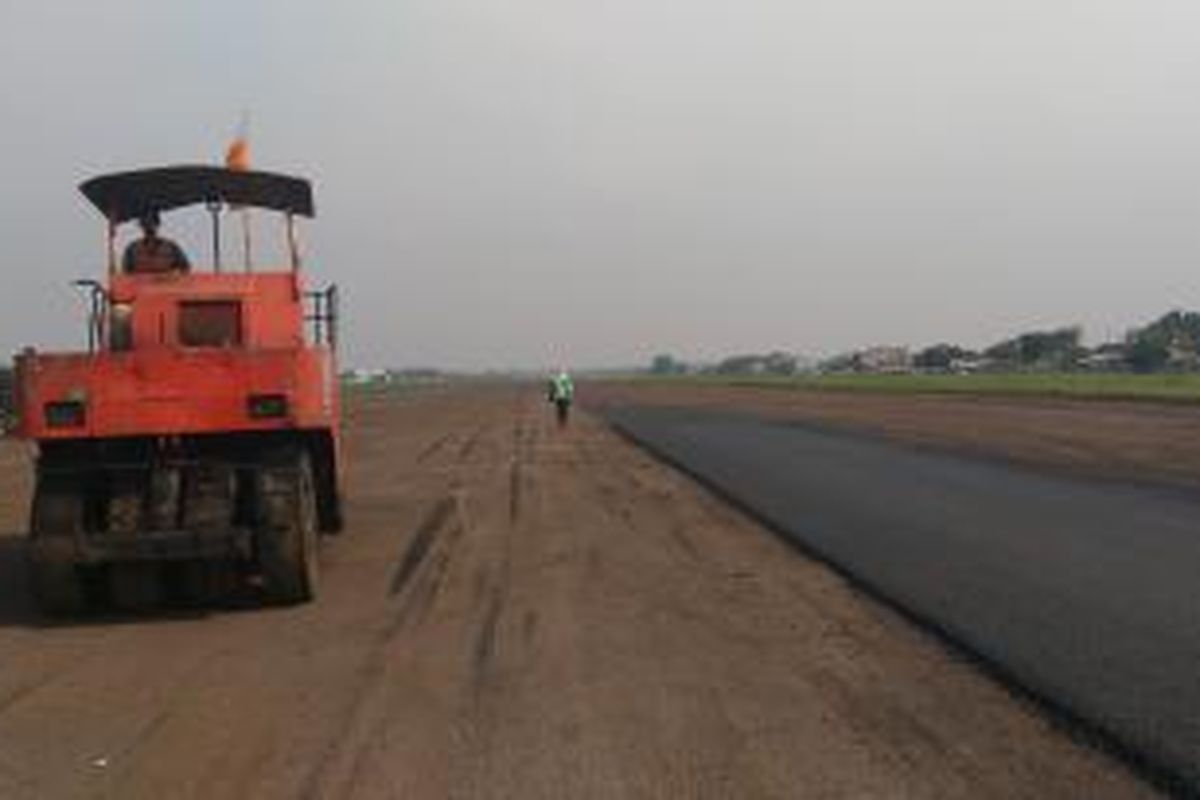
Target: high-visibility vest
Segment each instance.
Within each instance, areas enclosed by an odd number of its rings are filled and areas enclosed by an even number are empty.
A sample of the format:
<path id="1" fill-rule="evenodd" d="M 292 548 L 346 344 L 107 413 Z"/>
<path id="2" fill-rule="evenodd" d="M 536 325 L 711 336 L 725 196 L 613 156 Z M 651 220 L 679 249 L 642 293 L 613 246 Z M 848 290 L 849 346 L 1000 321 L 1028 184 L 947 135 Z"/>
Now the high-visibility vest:
<path id="1" fill-rule="evenodd" d="M 551 399 L 555 401 L 570 401 L 573 397 L 573 385 L 569 376 L 565 373 L 560 373 L 551 379 Z"/>

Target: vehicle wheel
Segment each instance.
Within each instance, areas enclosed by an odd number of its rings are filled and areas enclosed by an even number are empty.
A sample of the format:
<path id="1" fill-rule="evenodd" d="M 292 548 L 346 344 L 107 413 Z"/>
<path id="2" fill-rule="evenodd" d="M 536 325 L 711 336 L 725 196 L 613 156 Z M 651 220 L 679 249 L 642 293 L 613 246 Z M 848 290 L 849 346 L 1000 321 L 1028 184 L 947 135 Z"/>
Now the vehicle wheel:
<path id="1" fill-rule="evenodd" d="M 107 530 L 110 534 L 121 536 L 135 536 L 143 527 L 143 485 L 141 476 L 134 474 L 118 474 L 111 477 L 112 484 L 108 504 Z"/>
<path id="2" fill-rule="evenodd" d="M 184 491 L 183 526 L 190 530 L 198 531 L 227 529 L 233 522 L 235 510 L 235 473 L 232 468 L 215 464 L 200 464 L 188 473 Z"/>
<path id="3" fill-rule="evenodd" d="M 153 469 L 147 480 L 146 503 L 144 514 L 144 527 L 153 530 L 173 529 L 179 526 L 182 477 L 181 470 L 177 468 L 160 468 Z"/>
<path id="4" fill-rule="evenodd" d="M 163 597 L 161 576 L 157 564 L 132 563 L 128 564 L 120 563 L 109 566 L 109 587 L 114 606 L 119 610 L 134 611 L 157 607 L 162 603 Z"/>
<path id="5" fill-rule="evenodd" d="M 315 596 L 318 582 L 318 540 L 316 500 L 310 459 L 302 450 L 290 450 L 264 466 L 259 470 L 257 491 L 258 517 L 256 529 L 257 547 L 267 601 L 280 604 L 295 604 L 310 600 Z"/>
<path id="6" fill-rule="evenodd" d="M 53 615 L 67 615 L 79 613 L 85 605 L 84 585 L 74 559 L 74 538 L 83 529 L 84 511 L 84 492 L 82 486 L 69 476 L 50 474 L 39 474 L 31 513 L 28 561 L 31 589 L 36 603 L 43 612 Z"/>
<path id="7" fill-rule="evenodd" d="M 35 546 L 30 553 L 29 565 L 31 588 L 37 606 L 46 614 L 57 616 L 75 615 L 81 612 L 86 605 L 83 582 L 76 567 L 70 559 L 55 555 Z"/>
<path id="8" fill-rule="evenodd" d="M 182 562 L 178 566 L 179 572 L 178 597 L 186 605 L 204 606 L 222 603 L 231 600 L 237 587 L 237 573 L 235 565 L 227 561 L 202 561 Z"/>

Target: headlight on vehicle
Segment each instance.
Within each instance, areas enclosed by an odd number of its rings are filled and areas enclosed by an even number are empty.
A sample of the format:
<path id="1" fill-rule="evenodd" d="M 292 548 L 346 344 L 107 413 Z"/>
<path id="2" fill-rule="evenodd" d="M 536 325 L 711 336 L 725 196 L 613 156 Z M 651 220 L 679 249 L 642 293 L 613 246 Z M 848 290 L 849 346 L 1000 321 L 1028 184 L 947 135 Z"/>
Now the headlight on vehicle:
<path id="1" fill-rule="evenodd" d="M 282 394 L 262 394 L 258 395 L 249 395 L 247 402 L 247 411 L 249 416 L 254 419 L 270 419 L 286 417 L 288 410 L 288 401 L 286 396 Z"/>
<path id="2" fill-rule="evenodd" d="M 46 403 L 44 407 L 44 416 L 47 427 L 56 428 L 78 427 L 84 425 L 86 421 L 86 407 L 84 403 L 79 401 L 57 401 Z"/>

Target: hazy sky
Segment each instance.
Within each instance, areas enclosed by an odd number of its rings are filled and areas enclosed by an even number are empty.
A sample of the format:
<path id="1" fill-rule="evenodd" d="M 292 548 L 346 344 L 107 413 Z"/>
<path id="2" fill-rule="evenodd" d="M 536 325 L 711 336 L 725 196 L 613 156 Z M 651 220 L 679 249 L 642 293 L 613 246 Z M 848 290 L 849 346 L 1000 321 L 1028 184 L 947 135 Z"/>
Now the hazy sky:
<path id="1" fill-rule="evenodd" d="M 345 293 L 347 359 L 357 364 L 489 367 L 637 363 L 662 350 L 693 358 L 774 347 L 818 354 L 881 342 L 920 345 L 944 339 L 980 346 L 1028 327 L 1080 323 L 1092 341 L 1175 307 L 1200 308 L 1200 6 L 1189 0 L 390 0 L 367 3 L 140 0 L 0 0 L 0 261 L 0 348 L 63 346 L 83 340 L 82 303 L 65 284 L 102 268 L 102 225 L 74 187 L 96 171 L 218 159 L 244 108 L 250 110 L 255 166 L 313 177 L 319 218 L 304 231 L 315 275 L 339 282 Z M 167 227 L 205 259 L 193 220 L 167 218 Z"/>

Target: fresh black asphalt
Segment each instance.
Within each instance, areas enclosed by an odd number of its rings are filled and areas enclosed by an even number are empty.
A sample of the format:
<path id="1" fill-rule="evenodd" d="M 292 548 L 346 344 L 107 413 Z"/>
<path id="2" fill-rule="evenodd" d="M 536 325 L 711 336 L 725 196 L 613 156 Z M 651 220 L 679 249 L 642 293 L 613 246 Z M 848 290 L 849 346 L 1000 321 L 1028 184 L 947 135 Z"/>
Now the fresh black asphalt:
<path id="1" fill-rule="evenodd" d="M 869 437 L 724 412 L 623 407 L 605 412 L 619 430 L 728 496 L 790 538 L 961 645 L 1028 690 L 1115 741 L 1120 748 L 1189 795 L 1200 790 L 1200 496 L 1172 490 L 1090 481 L 1011 467 L 1006 464 L 908 448 Z"/>

